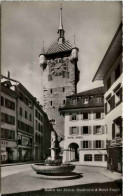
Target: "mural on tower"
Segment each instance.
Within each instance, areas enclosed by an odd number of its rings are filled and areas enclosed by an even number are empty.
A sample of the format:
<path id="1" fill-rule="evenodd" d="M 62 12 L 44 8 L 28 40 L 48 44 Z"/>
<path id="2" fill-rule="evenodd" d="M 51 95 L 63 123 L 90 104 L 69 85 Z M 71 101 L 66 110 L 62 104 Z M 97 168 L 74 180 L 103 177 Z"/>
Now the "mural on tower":
<path id="1" fill-rule="evenodd" d="M 63 107 L 65 105 L 66 101 L 66 96 L 74 94 L 77 92 L 77 83 L 79 80 L 79 71 L 77 67 L 78 55 L 78 51 L 80 50 L 76 47 L 75 40 L 75 36 L 74 39 L 74 44 L 72 45 L 69 41 L 65 39 L 65 31 L 63 27 L 62 18 L 62 9 L 61 7 L 60 18 L 60 24 L 58 30 L 58 38 L 55 42 L 55 43 L 51 45 L 49 49 L 45 53 L 44 46 L 41 53 L 39 56 L 41 68 L 43 72 L 43 85 L 44 105 L 44 109 L 53 124 L 55 130 L 60 137 L 63 137 L 64 133 L 64 120 L 63 116 L 61 116 L 59 112 L 59 108 Z"/>

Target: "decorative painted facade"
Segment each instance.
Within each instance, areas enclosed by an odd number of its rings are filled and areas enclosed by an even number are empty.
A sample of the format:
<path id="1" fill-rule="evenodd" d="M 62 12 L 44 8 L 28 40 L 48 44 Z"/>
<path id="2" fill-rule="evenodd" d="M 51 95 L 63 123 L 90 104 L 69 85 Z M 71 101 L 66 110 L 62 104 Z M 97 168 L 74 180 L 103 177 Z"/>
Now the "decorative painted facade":
<path id="1" fill-rule="evenodd" d="M 103 80 L 104 85 L 105 89 L 104 99 L 105 105 L 105 123 L 107 127 L 107 153 L 108 151 L 107 167 L 109 170 L 114 171 L 122 172 L 122 115 L 123 117 L 122 111 L 123 107 L 122 98 L 122 76 L 123 78 L 122 69 L 122 25 L 121 23 L 108 49 L 96 73 L 94 77 L 93 81 L 98 80 Z"/>
<path id="2" fill-rule="evenodd" d="M 90 90 L 70 96 L 67 97 L 67 101 L 65 106 L 59 110 L 60 112 L 64 117 L 64 139 L 63 158 L 63 162 L 74 161 L 78 161 L 83 165 L 101 166 L 105 166 L 106 168 L 107 162 L 106 141 L 106 129 L 104 121 L 104 106 L 103 89 L 102 87 Z"/>

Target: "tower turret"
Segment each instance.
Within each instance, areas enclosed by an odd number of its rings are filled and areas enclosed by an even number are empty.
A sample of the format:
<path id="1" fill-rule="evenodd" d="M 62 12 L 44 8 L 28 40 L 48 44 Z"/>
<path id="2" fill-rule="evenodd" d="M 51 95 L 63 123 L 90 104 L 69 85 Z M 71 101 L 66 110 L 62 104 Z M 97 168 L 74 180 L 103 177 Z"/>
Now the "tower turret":
<path id="1" fill-rule="evenodd" d="M 78 54 L 79 50 L 76 45 L 75 40 L 75 34 L 74 37 L 74 45 L 72 49 L 71 56 L 71 61 L 78 61 Z"/>
<path id="2" fill-rule="evenodd" d="M 64 42 L 65 38 L 64 39 L 64 34 L 65 32 L 63 28 L 62 17 L 62 4 L 61 6 L 60 10 L 61 8 L 60 17 L 60 22 L 58 32 L 58 43 L 61 44 Z"/>
<path id="3" fill-rule="evenodd" d="M 46 66 L 47 62 L 44 48 L 44 42 L 43 40 L 43 45 L 42 50 L 39 56 L 39 63 L 40 65 L 43 69 L 44 70 Z"/>

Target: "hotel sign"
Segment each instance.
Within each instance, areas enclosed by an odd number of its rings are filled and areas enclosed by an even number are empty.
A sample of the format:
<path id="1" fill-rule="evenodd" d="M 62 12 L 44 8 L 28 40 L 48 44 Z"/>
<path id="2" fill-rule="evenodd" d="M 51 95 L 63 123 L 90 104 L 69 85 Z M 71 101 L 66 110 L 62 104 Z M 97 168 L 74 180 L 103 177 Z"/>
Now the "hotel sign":
<path id="1" fill-rule="evenodd" d="M 72 137 L 68 137 L 68 139 L 83 139 L 83 137 L 81 136 L 76 136 Z"/>

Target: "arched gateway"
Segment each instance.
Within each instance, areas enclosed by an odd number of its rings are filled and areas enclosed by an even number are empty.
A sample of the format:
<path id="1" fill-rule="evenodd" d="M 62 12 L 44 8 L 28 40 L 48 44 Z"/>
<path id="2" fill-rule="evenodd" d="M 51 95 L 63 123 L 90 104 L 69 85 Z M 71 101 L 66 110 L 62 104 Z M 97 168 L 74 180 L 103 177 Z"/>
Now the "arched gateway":
<path id="1" fill-rule="evenodd" d="M 69 144 L 67 149 L 64 149 L 63 152 L 63 162 L 75 161 L 79 161 L 79 145 L 77 143 L 73 142 Z"/>
<path id="2" fill-rule="evenodd" d="M 79 150 L 78 152 L 79 148 L 79 145 L 76 143 L 71 143 L 71 145 L 70 143 L 68 147 L 69 149 L 69 161 L 79 161 Z"/>

